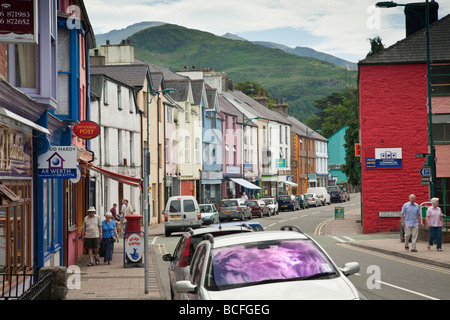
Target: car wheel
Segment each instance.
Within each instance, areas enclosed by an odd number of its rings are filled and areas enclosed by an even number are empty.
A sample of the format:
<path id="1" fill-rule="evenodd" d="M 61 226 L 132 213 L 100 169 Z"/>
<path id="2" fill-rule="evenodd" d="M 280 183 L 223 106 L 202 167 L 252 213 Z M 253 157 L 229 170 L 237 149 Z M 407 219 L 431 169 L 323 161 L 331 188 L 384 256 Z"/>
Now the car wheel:
<path id="1" fill-rule="evenodd" d="M 164 232 L 165 236 L 166 237 L 170 237 L 171 233 L 171 232 L 166 229 L 165 230 L 165 234 Z"/>

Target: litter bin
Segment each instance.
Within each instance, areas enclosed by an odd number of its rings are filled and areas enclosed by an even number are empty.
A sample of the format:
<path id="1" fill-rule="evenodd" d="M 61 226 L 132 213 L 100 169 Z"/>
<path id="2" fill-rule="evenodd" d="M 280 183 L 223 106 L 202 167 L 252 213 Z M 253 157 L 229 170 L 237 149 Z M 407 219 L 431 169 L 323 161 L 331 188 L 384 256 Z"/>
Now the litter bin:
<path id="1" fill-rule="evenodd" d="M 344 207 L 335 207 L 335 219 L 344 219 Z"/>

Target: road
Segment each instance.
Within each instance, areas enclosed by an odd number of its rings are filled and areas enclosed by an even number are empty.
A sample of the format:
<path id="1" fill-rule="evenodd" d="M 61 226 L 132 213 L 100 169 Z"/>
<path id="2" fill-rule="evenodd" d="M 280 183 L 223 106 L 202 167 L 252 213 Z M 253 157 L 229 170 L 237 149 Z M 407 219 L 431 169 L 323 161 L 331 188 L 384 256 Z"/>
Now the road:
<path id="1" fill-rule="evenodd" d="M 376 238 L 385 239 L 394 237 L 398 238 L 398 234 L 389 233 L 371 234 L 346 234 L 330 236 L 326 234 L 326 223 L 334 218 L 334 210 L 336 206 L 343 206 L 346 213 L 360 207 L 359 195 L 353 194 L 350 202 L 329 205 L 317 208 L 313 207 L 308 209 L 290 212 L 281 212 L 277 215 L 257 219 L 266 230 L 277 230 L 284 225 L 296 225 L 316 240 L 332 258 L 338 266 L 342 266 L 347 262 L 355 261 L 359 262 L 361 267 L 360 272 L 349 277 L 349 278 L 363 295 L 370 300 L 450 300 L 448 289 L 450 285 L 449 269 L 429 265 L 365 249 L 358 248 L 350 244 L 351 241 L 362 241 Z M 162 237 L 151 238 L 150 242 L 155 253 L 159 272 L 167 299 L 169 300 L 168 263 L 161 260 L 163 254 L 172 253 L 179 239 L 179 234 L 174 234 L 170 237 Z"/>

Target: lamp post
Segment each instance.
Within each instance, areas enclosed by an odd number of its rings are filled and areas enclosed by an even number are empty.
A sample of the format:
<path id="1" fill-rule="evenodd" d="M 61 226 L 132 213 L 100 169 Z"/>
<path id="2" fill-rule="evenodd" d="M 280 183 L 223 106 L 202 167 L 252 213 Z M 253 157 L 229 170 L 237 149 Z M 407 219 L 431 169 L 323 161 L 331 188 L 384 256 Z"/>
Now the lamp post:
<path id="1" fill-rule="evenodd" d="M 148 272 L 149 267 L 148 260 L 148 229 L 150 212 L 149 195 L 149 186 L 150 164 L 149 134 L 149 106 L 154 98 L 149 99 L 150 94 L 159 96 L 160 93 L 163 93 L 177 91 L 174 89 L 169 89 L 154 91 L 150 91 L 150 85 L 151 84 L 147 83 L 147 101 L 146 105 L 147 135 L 147 143 L 144 149 L 144 186 L 146 209 L 147 209 L 144 213 L 144 241 L 145 277 L 145 294 L 147 294 L 149 290 L 148 287 L 148 281 L 149 277 Z"/>
<path id="2" fill-rule="evenodd" d="M 430 46 L 430 9 L 429 0 L 426 0 L 425 5 L 426 42 L 427 78 L 428 114 L 428 139 L 430 154 L 427 158 L 426 164 L 431 167 L 431 197 L 436 197 L 436 168 L 435 157 L 436 157 L 433 138 L 432 121 L 432 102 L 431 95 L 432 91 L 431 84 L 431 69 Z M 422 4 L 400 4 L 390 1 L 392 2 L 380 2 L 376 3 L 376 7 L 383 8 L 390 8 L 399 6 L 410 7 L 414 5 L 419 6 Z M 410 8 L 411 11 L 418 14 L 414 9 Z"/>

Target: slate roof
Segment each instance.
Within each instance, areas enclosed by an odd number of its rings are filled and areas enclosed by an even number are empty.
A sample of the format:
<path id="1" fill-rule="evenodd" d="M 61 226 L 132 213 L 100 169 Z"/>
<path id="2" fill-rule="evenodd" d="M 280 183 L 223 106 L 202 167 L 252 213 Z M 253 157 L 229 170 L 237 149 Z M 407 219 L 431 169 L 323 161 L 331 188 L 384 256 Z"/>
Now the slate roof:
<path id="1" fill-rule="evenodd" d="M 223 113 L 238 117 L 237 118 L 237 123 L 242 124 L 243 122 L 243 113 L 240 111 L 230 102 L 228 100 L 223 94 L 219 94 L 218 97 L 219 100 L 220 112 Z M 256 126 L 256 124 L 251 121 L 246 125 L 252 126 Z"/>
<path id="2" fill-rule="evenodd" d="M 146 77 L 149 70 L 148 65 L 144 64 L 129 64 L 127 65 L 115 65 L 93 66 L 90 67 L 91 74 L 103 74 L 109 77 L 132 87 L 137 88 L 142 88 L 145 82 Z"/>
<path id="3" fill-rule="evenodd" d="M 427 59 L 426 48 L 426 28 L 424 28 L 411 35 L 379 53 L 361 60 L 357 65 L 391 64 L 405 64 L 426 63 Z M 450 61 L 450 15 L 448 15 L 430 25 L 430 56 L 433 63 Z"/>
<path id="4" fill-rule="evenodd" d="M 291 130 L 298 135 L 306 137 L 306 129 L 308 129 L 308 134 L 310 134 L 310 138 L 313 139 L 322 141 L 326 142 L 329 140 L 324 137 L 319 134 L 319 133 L 315 132 L 312 134 L 309 133 L 315 131 L 308 127 L 297 119 L 291 116 L 288 116 L 288 120 L 291 124 L 292 125 Z"/>
<path id="5" fill-rule="evenodd" d="M 191 85 L 189 77 L 184 79 L 172 80 L 165 79 L 165 82 L 166 88 L 171 88 L 176 89 L 176 91 L 167 93 L 167 95 L 171 96 L 176 102 L 188 101 L 189 97 L 189 90 Z"/>
<path id="6" fill-rule="evenodd" d="M 254 110 L 257 115 L 267 120 L 274 121 L 285 124 L 290 125 L 292 124 L 283 116 L 279 113 L 271 110 L 265 107 L 261 104 L 256 101 L 243 93 L 243 92 L 235 90 L 235 91 L 224 92 L 225 96 L 232 99 L 236 99 L 245 105 L 246 108 L 250 108 Z"/>

